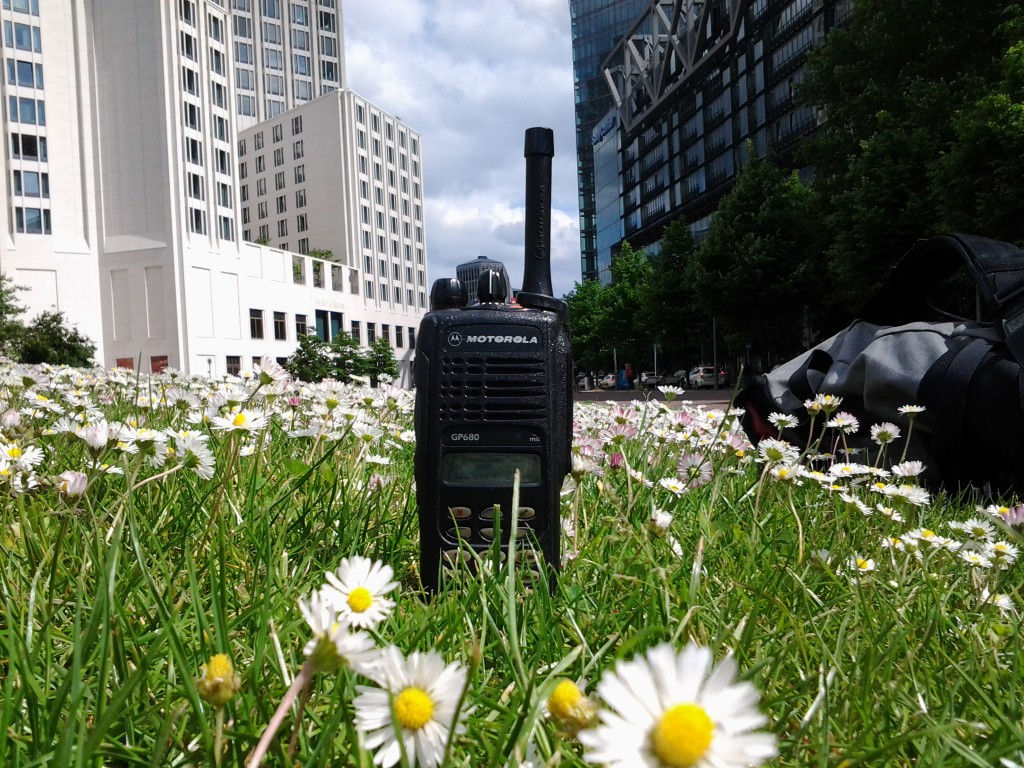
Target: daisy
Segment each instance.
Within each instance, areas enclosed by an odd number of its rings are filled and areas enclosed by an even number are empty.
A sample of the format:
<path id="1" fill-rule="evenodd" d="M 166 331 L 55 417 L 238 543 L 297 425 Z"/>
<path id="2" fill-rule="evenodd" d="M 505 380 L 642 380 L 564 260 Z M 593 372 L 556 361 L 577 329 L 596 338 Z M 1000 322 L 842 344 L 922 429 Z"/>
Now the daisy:
<path id="1" fill-rule="evenodd" d="M 220 431 L 243 431 L 252 432 L 257 431 L 266 426 L 268 420 L 266 414 L 260 413 L 247 409 L 240 409 L 230 412 L 225 416 L 216 416 L 211 419 L 211 428 Z"/>
<path id="2" fill-rule="evenodd" d="M 58 488 L 61 494 L 68 497 L 76 498 L 84 494 L 88 486 L 88 476 L 83 472 L 71 470 L 67 470 L 59 475 L 57 479 Z"/>
<path id="3" fill-rule="evenodd" d="M 796 428 L 799 424 L 799 419 L 794 415 L 787 414 L 783 413 L 773 412 L 768 417 L 769 422 L 779 431 L 789 428 Z"/>
<path id="4" fill-rule="evenodd" d="M 372 678 L 382 687 L 357 686 L 358 694 L 354 701 L 357 728 L 364 736 L 366 748 L 377 751 L 373 759 L 375 764 L 388 768 L 401 761 L 403 751 L 410 766 L 431 768 L 442 763 L 450 732 L 462 733 L 466 728 L 459 718 L 458 705 L 467 680 L 467 671 L 459 662 L 446 663 L 435 651 L 421 652 L 415 651 L 406 659 L 396 647 L 388 646 L 382 650 Z"/>
<path id="5" fill-rule="evenodd" d="M 871 439 L 880 446 L 891 443 L 901 436 L 901 432 L 898 426 L 889 422 L 884 422 L 871 426 L 870 431 Z"/>
<path id="6" fill-rule="evenodd" d="M 299 600 L 297 605 L 314 635 L 304 648 L 304 653 L 318 671 L 332 672 L 344 665 L 363 675 L 368 675 L 375 666 L 379 653 L 373 640 L 367 633 L 351 630 L 348 624 L 339 620 L 337 607 L 326 593 L 326 588 L 313 593 L 307 601 Z"/>
<path id="7" fill-rule="evenodd" d="M 596 689 L 608 707 L 600 712 L 601 725 L 581 732 L 579 738 L 587 749 L 585 760 L 615 768 L 726 768 L 757 765 L 776 756 L 777 750 L 773 734 L 751 732 L 768 722 L 756 707 L 759 694 L 749 682 L 735 683 L 736 664 L 730 655 L 713 669 L 711 651 L 690 643 L 680 654 L 666 643 L 652 649 L 642 658 L 619 663 L 614 671 L 605 673 Z"/>
<path id="8" fill-rule="evenodd" d="M 597 722 L 597 708 L 593 701 L 582 692 L 575 682 L 564 678 L 558 683 L 549 697 L 546 704 L 548 713 L 555 722 L 569 733 L 574 734 L 583 728 L 596 726 Z"/>
<path id="9" fill-rule="evenodd" d="M 326 597 L 333 601 L 337 609 L 340 620 L 356 627 L 371 628 L 382 622 L 396 603 L 385 596 L 399 585 L 393 579 L 393 569 L 388 565 L 360 556 L 342 559 L 337 573 L 326 573 L 327 584 L 323 588 Z"/>
<path id="10" fill-rule="evenodd" d="M 873 571 L 877 568 L 874 559 L 864 558 L 858 555 L 852 555 L 848 561 L 848 566 L 851 571 L 860 572 L 868 572 Z"/>
<path id="11" fill-rule="evenodd" d="M 901 406 L 897 409 L 899 413 L 913 417 L 915 415 L 923 412 L 927 409 L 924 406 L 908 404 Z"/>
<path id="12" fill-rule="evenodd" d="M 897 476 L 906 478 L 919 476 L 924 470 L 924 464 L 920 461 L 911 460 L 902 462 L 892 467 L 892 473 Z"/>

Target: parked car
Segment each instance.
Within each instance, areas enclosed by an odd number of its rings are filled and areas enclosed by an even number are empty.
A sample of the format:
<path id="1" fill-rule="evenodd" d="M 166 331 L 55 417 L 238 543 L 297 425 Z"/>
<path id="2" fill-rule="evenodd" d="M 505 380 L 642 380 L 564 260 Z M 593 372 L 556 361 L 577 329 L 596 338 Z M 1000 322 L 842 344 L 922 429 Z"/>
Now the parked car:
<path id="1" fill-rule="evenodd" d="M 723 368 L 719 368 L 716 382 L 715 368 L 712 366 L 697 366 L 690 371 L 688 378 L 689 386 L 696 389 L 707 387 L 725 387 L 729 386 L 729 377 L 727 371 Z"/>
<path id="2" fill-rule="evenodd" d="M 678 370 L 671 374 L 648 376 L 648 379 L 642 381 L 642 386 L 646 389 L 652 390 L 661 386 L 680 386 L 685 387 L 687 384 L 687 372 L 684 370 Z"/>
<path id="3" fill-rule="evenodd" d="M 614 389 L 616 385 L 615 375 L 613 373 L 602 375 L 598 380 L 597 385 L 599 389 Z"/>

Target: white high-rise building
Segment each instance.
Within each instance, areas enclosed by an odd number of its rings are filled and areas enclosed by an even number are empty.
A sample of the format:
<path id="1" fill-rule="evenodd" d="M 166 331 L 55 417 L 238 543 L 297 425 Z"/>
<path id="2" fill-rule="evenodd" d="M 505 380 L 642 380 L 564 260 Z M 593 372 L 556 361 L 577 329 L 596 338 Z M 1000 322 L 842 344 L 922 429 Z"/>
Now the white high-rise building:
<path id="1" fill-rule="evenodd" d="M 345 88 L 342 0 L 225 0 L 231 7 L 233 34 L 234 79 L 236 88 L 235 107 L 240 128 L 246 128 L 338 88 Z"/>
<path id="2" fill-rule="evenodd" d="M 341 17 L 332 0 L 282 3 L 259 0 L 259 12 L 242 0 L 107 0 L 85 3 L 2 0 L 4 141 L 0 162 L 11 192 L 0 212 L 0 270 L 28 290 L 18 296 L 30 316 L 48 308 L 60 311 L 96 343 L 99 362 L 217 374 L 247 368 L 264 353 L 283 360 L 296 348 L 296 334 L 315 327 L 322 313 L 340 313 L 346 320 L 387 325 L 407 379 L 410 354 L 408 334 L 422 314 L 420 286 L 404 272 L 376 281 L 372 303 L 363 295 L 364 261 L 357 221 L 339 221 L 357 214 L 359 153 L 333 165 L 345 177 L 328 186 L 296 186 L 295 141 L 319 159 L 341 154 L 341 136 L 337 121 L 319 124 L 318 115 L 358 98 L 311 75 L 318 88 L 329 91 L 323 107 L 313 101 L 294 116 L 318 125 L 288 140 L 289 216 L 300 194 L 306 199 L 309 235 L 302 239 L 298 219 L 275 225 L 275 235 L 294 226 L 294 235 L 273 238 L 279 248 L 243 242 L 252 224 L 242 224 L 242 195 L 252 196 L 249 184 L 239 185 L 244 168 L 255 184 L 255 157 L 239 158 L 240 105 L 236 63 L 241 44 L 261 53 L 252 76 L 273 84 L 276 47 L 294 60 L 305 43 L 299 32 L 304 18 L 319 42 L 310 44 L 310 66 L 341 79 Z M 412 234 L 406 241 L 424 269 L 422 209 L 417 145 L 415 190 L 405 201 Z M 261 43 L 234 35 L 239 18 L 259 18 Z M 332 251 L 332 262 L 287 252 L 315 236 L 311 248 Z M 267 147 L 268 180 L 277 185 L 277 156 Z M 330 228 L 312 229 L 323 205 L 330 209 Z M 275 12 L 291 42 L 279 44 L 272 28 Z M 330 207 L 337 188 L 346 189 L 350 205 Z M 335 39 L 331 55 L 317 61 L 322 40 Z M 305 64 L 298 64 L 290 77 L 302 79 Z M 403 327 L 400 346 L 391 328 Z M 414 302 L 407 302 L 407 291 L 415 284 Z M 273 144 L 273 127 L 267 127 L 267 143 Z M 278 93 L 261 93 L 264 104 Z M 286 105 L 296 98 L 286 87 Z M 387 302 L 377 286 L 387 284 Z M 406 139 L 416 136 L 402 125 Z M 409 147 L 402 162 L 412 162 Z M 281 118 L 293 126 L 292 113 Z"/>

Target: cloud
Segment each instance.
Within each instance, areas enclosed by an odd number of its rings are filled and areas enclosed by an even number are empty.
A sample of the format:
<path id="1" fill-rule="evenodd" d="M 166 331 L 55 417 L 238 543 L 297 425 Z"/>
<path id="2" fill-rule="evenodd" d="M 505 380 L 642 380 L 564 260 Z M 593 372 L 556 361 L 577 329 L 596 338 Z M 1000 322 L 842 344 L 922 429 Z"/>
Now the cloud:
<path id="1" fill-rule="evenodd" d="M 518 286 L 523 266 L 523 209 L 525 194 L 524 130 L 535 125 L 554 129 L 556 155 L 552 164 L 552 268 L 555 293 L 562 296 L 580 279 L 578 214 L 570 21 L 566 0 L 390 0 L 376 2 L 345 2 L 346 70 L 348 86 L 422 135 L 426 235 L 431 280 L 453 275 L 457 264 L 483 254 L 503 261 Z"/>

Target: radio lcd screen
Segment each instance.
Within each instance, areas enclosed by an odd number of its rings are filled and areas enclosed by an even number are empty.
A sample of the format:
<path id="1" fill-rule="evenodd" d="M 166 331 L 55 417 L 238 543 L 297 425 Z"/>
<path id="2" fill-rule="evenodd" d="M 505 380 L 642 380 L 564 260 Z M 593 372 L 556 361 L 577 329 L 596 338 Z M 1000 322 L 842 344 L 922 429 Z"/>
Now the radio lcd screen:
<path id="1" fill-rule="evenodd" d="M 442 482 L 452 486 L 471 486 L 512 487 L 514 471 L 518 468 L 521 474 L 521 485 L 536 485 L 541 483 L 541 458 L 538 454 L 524 453 L 460 453 L 445 454 L 442 461 Z"/>

